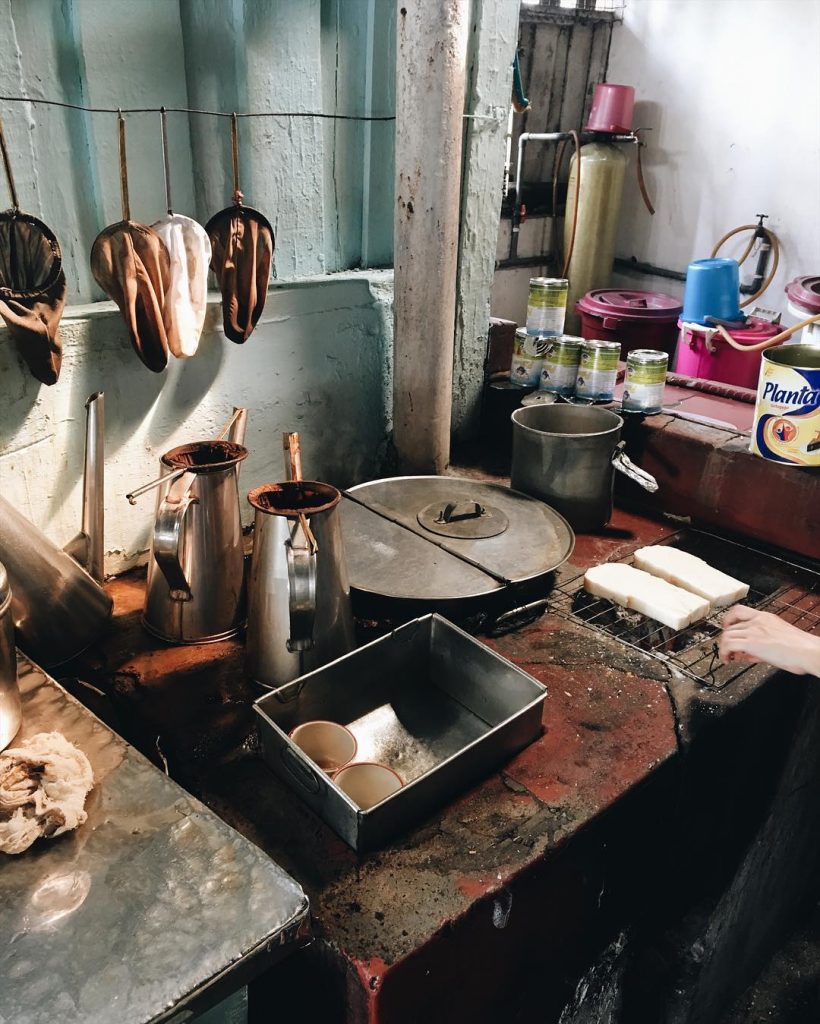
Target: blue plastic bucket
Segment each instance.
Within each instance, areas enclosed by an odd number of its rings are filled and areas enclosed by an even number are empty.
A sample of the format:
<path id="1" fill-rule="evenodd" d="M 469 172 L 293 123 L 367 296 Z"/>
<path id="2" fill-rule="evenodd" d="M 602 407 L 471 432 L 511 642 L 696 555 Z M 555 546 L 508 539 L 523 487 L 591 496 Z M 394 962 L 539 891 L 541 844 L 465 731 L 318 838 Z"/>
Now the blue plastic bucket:
<path id="1" fill-rule="evenodd" d="M 735 260 L 727 258 L 708 258 L 692 261 L 688 267 L 684 295 L 684 305 L 681 318 L 684 322 L 706 325 L 706 316 L 728 321 L 736 321 L 742 318 L 739 302 L 739 265 Z"/>

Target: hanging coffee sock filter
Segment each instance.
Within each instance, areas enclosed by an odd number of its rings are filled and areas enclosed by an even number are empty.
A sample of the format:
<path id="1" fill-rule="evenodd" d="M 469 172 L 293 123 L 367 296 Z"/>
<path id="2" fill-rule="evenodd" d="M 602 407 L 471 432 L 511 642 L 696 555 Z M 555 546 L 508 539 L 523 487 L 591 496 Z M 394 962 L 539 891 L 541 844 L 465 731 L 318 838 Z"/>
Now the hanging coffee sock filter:
<path id="1" fill-rule="evenodd" d="M 273 230 L 268 220 L 259 212 L 244 205 L 239 183 L 239 158 L 237 128 L 237 114 L 231 115 L 231 145 L 234 189 L 232 206 L 214 215 L 206 225 L 212 248 L 211 268 L 216 276 L 222 294 L 223 322 L 226 337 L 237 343 L 244 343 L 253 331 L 264 309 L 275 243 Z"/>
<path id="2" fill-rule="evenodd" d="M 62 346 L 58 331 L 60 320 L 65 304 L 67 288 L 60 246 L 54 234 L 41 220 L 20 210 L 3 128 L 0 120 L 0 147 L 12 205 L 10 209 L 0 214 L 0 314 L 33 376 L 44 384 L 52 385 L 58 380 L 62 359 Z"/>
<path id="3" fill-rule="evenodd" d="M 178 358 L 190 357 L 196 353 L 203 328 L 207 309 L 208 270 L 211 257 L 211 244 L 205 229 L 193 219 L 173 212 L 168 151 L 166 110 L 161 108 L 160 119 L 167 215 L 152 225 L 169 252 L 170 262 L 170 284 L 165 296 L 165 323 L 170 351 Z"/>
<path id="4" fill-rule="evenodd" d="M 144 364 L 154 372 L 161 372 L 167 365 L 169 348 L 165 303 L 171 280 L 169 251 L 154 228 L 130 220 L 124 120 L 118 112 L 118 141 L 123 219 L 103 230 L 96 238 L 91 251 L 91 267 L 94 278 L 107 295 L 116 302 L 123 316 L 135 350 Z"/>

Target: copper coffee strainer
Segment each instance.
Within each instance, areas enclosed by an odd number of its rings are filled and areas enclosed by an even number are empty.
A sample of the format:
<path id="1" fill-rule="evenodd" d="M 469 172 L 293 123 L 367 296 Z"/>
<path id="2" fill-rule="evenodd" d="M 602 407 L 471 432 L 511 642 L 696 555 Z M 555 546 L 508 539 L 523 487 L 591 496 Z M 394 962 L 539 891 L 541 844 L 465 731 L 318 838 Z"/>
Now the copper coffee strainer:
<path id="1" fill-rule="evenodd" d="M 231 116 L 231 146 L 234 192 L 232 205 L 213 216 L 206 225 L 212 248 L 211 267 L 219 283 L 222 295 L 223 323 L 226 336 L 235 343 L 244 343 L 253 331 L 264 309 L 275 241 L 273 229 L 265 216 L 258 211 L 244 205 L 239 182 L 239 158 L 237 116 L 235 112 Z"/>
<path id="2" fill-rule="evenodd" d="M 127 169 L 125 123 L 122 114 L 118 112 L 118 143 L 121 195 L 123 219 L 103 230 L 96 238 L 91 251 L 91 267 L 94 278 L 107 295 L 115 301 L 123 316 L 136 352 L 145 365 L 154 372 L 161 372 L 167 364 L 169 350 L 165 303 L 170 281 L 170 256 L 164 243 L 153 228 L 131 221 Z"/>
<path id="3" fill-rule="evenodd" d="M 0 148 L 12 204 L 10 209 L 0 214 L 0 313 L 34 377 L 49 386 L 57 382 L 62 359 L 62 346 L 58 331 L 60 319 L 64 308 L 67 289 L 60 246 L 52 230 L 35 216 L 21 212 L 2 124 L 0 120 Z"/>

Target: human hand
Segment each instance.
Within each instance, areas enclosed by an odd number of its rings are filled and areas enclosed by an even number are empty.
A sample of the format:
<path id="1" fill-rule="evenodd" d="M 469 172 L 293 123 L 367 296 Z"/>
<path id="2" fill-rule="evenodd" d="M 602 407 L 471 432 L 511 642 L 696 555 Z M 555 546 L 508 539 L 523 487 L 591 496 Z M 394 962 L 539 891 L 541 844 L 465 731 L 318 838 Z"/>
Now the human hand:
<path id="1" fill-rule="evenodd" d="M 820 676 L 820 639 L 772 614 L 742 605 L 736 605 L 727 611 L 723 619 L 723 630 L 719 644 L 719 654 L 722 662 L 743 661 L 755 663 L 766 662 L 775 667 L 794 674 L 811 674 Z"/>

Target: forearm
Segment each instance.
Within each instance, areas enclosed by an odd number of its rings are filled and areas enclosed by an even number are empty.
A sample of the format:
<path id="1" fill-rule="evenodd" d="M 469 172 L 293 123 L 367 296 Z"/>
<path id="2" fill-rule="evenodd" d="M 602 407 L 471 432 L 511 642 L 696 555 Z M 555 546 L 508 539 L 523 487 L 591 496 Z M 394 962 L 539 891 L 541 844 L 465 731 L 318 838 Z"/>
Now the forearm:
<path id="1" fill-rule="evenodd" d="M 803 673 L 820 678 L 820 636 L 814 636 L 807 633 L 804 634 L 806 638 L 801 656 L 801 662 Z"/>

